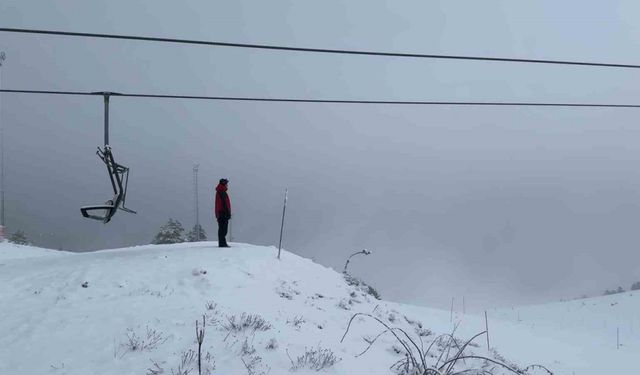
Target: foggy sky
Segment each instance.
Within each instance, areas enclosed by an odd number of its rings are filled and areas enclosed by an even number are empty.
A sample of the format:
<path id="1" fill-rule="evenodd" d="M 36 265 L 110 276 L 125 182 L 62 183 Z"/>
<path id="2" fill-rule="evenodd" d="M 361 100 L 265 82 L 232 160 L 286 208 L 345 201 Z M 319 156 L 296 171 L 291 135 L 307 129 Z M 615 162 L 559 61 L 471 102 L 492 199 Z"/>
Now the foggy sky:
<path id="1" fill-rule="evenodd" d="M 290 191 L 284 247 L 340 271 L 348 254 L 366 247 L 375 254 L 352 261 L 350 270 L 375 285 L 386 299 L 446 307 L 452 296 L 474 309 L 574 297 L 640 281 L 640 159 L 638 109 L 436 107 L 229 102 L 111 98 L 111 143 L 117 161 L 132 168 L 127 204 L 139 214 L 118 213 L 108 225 L 81 218 L 79 206 L 103 202 L 110 194 L 107 175 L 94 150 L 102 144 L 102 98 L 1 94 L 4 141 L 7 232 L 24 229 L 35 244 L 77 251 L 146 244 L 170 216 L 189 226 L 193 225 L 192 163 L 200 163 L 200 220 L 211 238 L 215 237 L 212 202 L 214 184 L 221 177 L 230 178 L 234 241 L 277 245 L 284 188 Z M 203 1 L 179 2 L 81 1 L 49 2 L 0 0 L 0 26 L 310 47 L 630 63 L 640 62 L 638 4 L 634 1 L 482 1 L 327 1 L 317 2 Z M 520 101 L 638 103 L 640 79 L 636 70 L 313 54 L 0 33 L 0 49 L 8 53 L 2 74 L 2 88 L 200 95 L 392 100 Z"/>

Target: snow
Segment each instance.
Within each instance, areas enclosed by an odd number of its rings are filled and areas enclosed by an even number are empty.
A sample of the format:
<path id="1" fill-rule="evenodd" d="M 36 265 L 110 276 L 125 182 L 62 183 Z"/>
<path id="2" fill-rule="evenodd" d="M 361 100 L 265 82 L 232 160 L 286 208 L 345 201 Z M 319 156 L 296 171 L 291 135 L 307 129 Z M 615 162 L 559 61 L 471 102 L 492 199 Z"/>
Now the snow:
<path id="1" fill-rule="evenodd" d="M 48 249 L 38 248 L 30 246 L 19 245 L 8 242 L 0 242 L 0 264 L 3 264 L 3 260 L 12 260 L 29 258 L 36 257 L 56 255 L 61 255 L 68 254 L 68 252 L 52 250 Z"/>
<path id="2" fill-rule="evenodd" d="M 183 354 L 197 349 L 195 321 L 207 314 L 203 353 L 210 353 L 216 364 L 212 374 L 248 374 L 247 366 L 253 366 L 252 373 L 290 374 L 291 362 L 311 348 L 331 349 L 341 360 L 321 372 L 328 374 L 390 374 L 390 365 L 404 357 L 391 349 L 396 342 L 392 335 L 383 335 L 364 356 L 355 357 L 368 346 L 363 337 L 374 338 L 383 326 L 368 317 L 356 318 L 345 340 L 340 342 L 350 319 L 355 312 L 369 313 L 391 326 L 401 328 L 413 335 L 419 322 L 437 335 L 450 332 L 458 325 L 455 336 L 466 339 L 484 330 L 484 316 L 455 314 L 452 322 L 448 311 L 381 301 L 344 282 L 342 274 L 286 251 L 278 262 L 276 248 L 234 243 L 230 249 L 221 249 L 211 242 L 167 245 L 153 245 L 85 253 L 69 253 L 0 243 L 0 374 L 153 374 L 154 362 L 168 374 L 177 371 Z M 639 330 L 640 293 L 620 295 L 545 305 L 489 311 L 490 344 L 510 362 L 520 365 L 542 364 L 560 375 L 635 374 L 636 355 L 640 349 Z M 238 320 L 243 313 L 259 315 L 272 326 L 268 330 L 230 332 L 226 327 L 233 316 Z M 486 338 L 482 335 L 471 350 L 479 355 L 487 355 Z M 616 350 L 615 329 L 621 328 L 621 348 Z M 137 336 L 146 343 L 138 347 L 126 344 Z M 313 374 L 313 369 L 299 369 L 296 374 Z M 276 342 L 276 348 L 267 349 L 269 342 Z M 423 338 L 427 346 L 433 335 Z M 205 371 L 213 368 L 205 360 Z M 159 342 L 148 345 L 155 338 Z"/>

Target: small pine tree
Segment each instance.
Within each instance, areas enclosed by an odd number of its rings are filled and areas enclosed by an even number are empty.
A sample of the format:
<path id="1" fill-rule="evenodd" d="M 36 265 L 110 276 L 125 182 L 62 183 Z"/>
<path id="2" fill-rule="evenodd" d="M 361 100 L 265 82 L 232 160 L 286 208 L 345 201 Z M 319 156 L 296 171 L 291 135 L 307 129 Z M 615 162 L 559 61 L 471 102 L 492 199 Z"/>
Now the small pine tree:
<path id="1" fill-rule="evenodd" d="M 640 281 L 633 283 L 631 286 L 630 290 L 640 290 Z"/>
<path id="2" fill-rule="evenodd" d="M 154 244 L 168 244 L 179 243 L 184 242 L 184 229 L 182 225 L 178 220 L 174 220 L 169 217 L 169 221 L 161 227 L 159 232 L 157 233 L 152 242 Z"/>
<path id="3" fill-rule="evenodd" d="M 619 286 L 616 291 L 616 293 L 623 293 L 626 291 L 621 287 Z"/>
<path id="4" fill-rule="evenodd" d="M 196 224 L 187 234 L 187 241 L 189 242 L 206 241 L 207 237 L 206 233 L 200 224 Z M 199 232 L 199 236 L 198 238 L 198 234 Z"/>
<path id="5" fill-rule="evenodd" d="M 602 295 L 606 296 L 616 294 L 616 291 L 614 290 L 607 290 L 609 289 L 605 290 L 604 294 Z"/>
<path id="6" fill-rule="evenodd" d="M 30 244 L 24 231 L 18 230 L 18 231 L 11 235 L 10 239 L 9 237 L 9 242 L 10 242 L 21 245 L 28 245 Z"/>

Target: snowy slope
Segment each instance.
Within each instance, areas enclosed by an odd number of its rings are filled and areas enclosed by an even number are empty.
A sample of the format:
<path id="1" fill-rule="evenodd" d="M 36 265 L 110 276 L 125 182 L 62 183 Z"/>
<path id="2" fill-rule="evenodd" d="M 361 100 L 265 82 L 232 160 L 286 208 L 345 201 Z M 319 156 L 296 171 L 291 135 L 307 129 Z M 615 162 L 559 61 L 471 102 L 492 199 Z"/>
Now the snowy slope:
<path id="1" fill-rule="evenodd" d="M 390 326 L 403 328 L 417 340 L 418 321 L 421 325 L 425 347 L 439 334 L 450 333 L 453 328 L 449 312 L 381 301 L 345 283 L 341 274 L 288 252 L 283 252 L 281 261 L 275 260 L 275 248 L 238 244 L 229 249 L 219 249 L 212 243 L 205 243 L 147 246 L 87 253 L 52 253 L 33 248 L 14 248 L 21 256 L 3 257 L 0 268 L 0 374 L 155 374 L 176 374 L 184 357 L 193 375 L 194 363 L 187 361 L 191 350 L 197 349 L 194 321 L 207 314 L 203 353 L 209 353 L 204 368 L 215 374 L 289 374 L 293 362 L 308 349 L 329 349 L 342 360 L 322 372 L 329 374 L 389 374 L 391 365 L 404 357 L 396 340 L 389 334 L 380 337 L 367 353 L 356 358 L 368 345 L 364 338 L 373 339 L 382 326 L 371 318 L 356 318 L 344 342 L 340 341 L 354 312 L 370 313 Z M 492 346 L 511 362 L 521 365 L 536 363 L 545 365 L 561 375 L 614 373 L 631 374 L 637 348 L 630 343 L 619 351 L 600 341 L 599 335 L 586 344 L 580 330 L 560 331 L 553 329 L 556 320 L 543 319 L 545 308 L 541 306 L 540 321 L 535 328 L 513 320 L 503 311 L 490 312 Z M 272 326 L 269 330 L 229 331 L 229 319 L 240 319 L 242 313 L 259 315 Z M 484 329 L 484 317 L 455 315 L 456 337 L 468 338 Z M 487 355 L 483 337 L 470 350 L 480 355 Z M 310 374 L 315 370 L 302 368 L 295 373 Z M 584 344 L 589 356 L 579 357 Z M 1 253 L 9 252 L 5 244 L 0 244 Z M 267 348 L 270 342 L 276 342 L 275 348 Z"/>
<path id="2" fill-rule="evenodd" d="M 538 305 L 515 307 L 511 309 L 494 310 L 490 315 L 502 321 L 507 321 L 533 337 L 547 337 L 554 342 L 541 352 L 548 356 L 558 356 L 554 352 L 561 344 L 563 348 L 560 362 L 555 365 L 556 370 L 565 369 L 567 373 L 585 374 L 598 373 L 615 373 L 614 370 L 625 371 L 630 374 L 640 374 L 640 370 L 637 368 L 640 357 L 640 292 L 636 291 L 606 296 Z M 496 345 L 507 344 L 503 341 L 496 341 Z M 517 351 L 504 351 L 516 355 Z"/>
<path id="3" fill-rule="evenodd" d="M 7 242 L 0 242 L 0 264 L 5 264 L 4 260 L 11 260 L 28 258 L 45 256 L 50 255 L 54 256 L 68 254 L 68 252 L 39 248 L 28 246 L 19 245 Z"/>

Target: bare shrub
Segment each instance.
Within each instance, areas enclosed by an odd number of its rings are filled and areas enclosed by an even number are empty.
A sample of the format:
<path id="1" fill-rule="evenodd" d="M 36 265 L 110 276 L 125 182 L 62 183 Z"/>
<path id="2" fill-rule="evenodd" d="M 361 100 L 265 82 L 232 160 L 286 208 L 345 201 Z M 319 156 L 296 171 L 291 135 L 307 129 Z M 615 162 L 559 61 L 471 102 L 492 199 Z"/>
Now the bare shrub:
<path id="1" fill-rule="evenodd" d="M 274 350 L 278 348 L 278 343 L 276 339 L 275 338 L 271 338 L 268 342 L 265 348 L 268 350 Z"/>
<path id="2" fill-rule="evenodd" d="M 245 338 L 240 350 L 240 355 L 243 356 L 248 356 L 256 353 L 256 349 L 253 345 L 249 343 L 247 338 Z"/>
<path id="3" fill-rule="evenodd" d="M 420 321 L 409 318 L 408 317 L 403 315 L 404 318 L 407 323 L 413 326 L 417 326 L 418 328 L 422 328 L 423 326 L 421 322 Z"/>
<path id="4" fill-rule="evenodd" d="M 176 369 L 171 369 L 171 375 L 187 375 L 194 369 L 198 356 L 196 351 L 189 349 L 188 351 L 184 351 L 181 355 L 180 362 Z"/>
<path id="5" fill-rule="evenodd" d="M 243 357 L 240 358 L 245 367 L 249 375 L 267 375 L 270 371 L 270 367 L 262 365 L 262 358 L 255 354 Z"/>
<path id="6" fill-rule="evenodd" d="M 389 313 L 388 317 L 386 318 L 390 321 L 389 322 L 393 323 L 396 322 L 397 318 L 395 314 L 393 313 Z"/>
<path id="7" fill-rule="evenodd" d="M 286 323 L 291 325 L 297 330 L 299 330 L 301 327 L 306 321 L 305 321 L 303 316 L 295 316 L 291 319 L 287 319 L 287 321 Z"/>
<path id="8" fill-rule="evenodd" d="M 297 286 L 297 282 L 293 281 L 293 286 L 289 283 L 286 281 L 281 281 L 279 286 L 275 289 L 276 293 L 282 298 L 292 300 L 295 296 L 300 294 L 300 291 L 295 288 Z"/>
<path id="9" fill-rule="evenodd" d="M 416 335 L 417 335 L 420 337 L 426 337 L 434 335 L 432 334 L 434 333 L 430 330 L 425 328 L 416 327 L 415 330 Z M 477 346 L 477 344 L 473 343 L 472 344 Z"/>
<path id="10" fill-rule="evenodd" d="M 146 374 L 144 375 L 157 375 L 164 374 L 164 370 L 157 362 L 153 361 L 151 361 L 152 363 L 151 367 L 148 368 Z"/>
<path id="11" fill-rule="evenodd" d="M 238 318 L 237 314 L 227 318 L 227 322 L 224 327 L 227 331 L 236 333 L 248 330 L 255 332 L 258 331 L 266 331 L 271 329 L 272 325 L 259 315 L 255 314 L 250 314 L 242 313 Z"/>
<path id="12" fill-rule="evenodd" d="M 122 356 L 129 352 L 148 351 L 154 350 L 160 345 L 167 341 L 169 337 L 165 337 L 162 332 L 152 329 L 147 326 L 145 334 L 143 337 L 139 336 L 136 332 L 131 329 L 127 329 L 127 340 L 119 345 L 124 349 Z"/>
<path id="13" fill-rule="evenodd" d="M 246 337 L 239 351 L 241 360 L 247 371 L 248 375 L 255 375 L 266 374 L 270 371 L 270 367 L 262 365 L 262 358 L 258 355 L 256 350 L 252 343 L 250 343 Z"/>
<path id="14" fill-rule="evenodd" d="M 180 357 L 180 361 L 175 369 L 173 367 L 171 370 L 171 375 L 190 375 L 192 371 L 197 370 L 198 368 L 198 354 L 194 349 L 190 349 L 182 352 Z M 215 368 L 215 363 L 211 354 L 207 352 L 204 357 L 202 357 L 204 365 L 202 368 L 202 374 L 209 375 L 212 373 Z"/>
<path id="15" fill-rule="evenodd" d="M 207 302 L 205 305 L 206 309 L 210 311 L 216 311 L 217 309 L 218 304 L 216 303 L 212 300 L 208 301 Z"/>
<path id="16" fill-rule="evenodd" d="M 338 307 L 345 310 L 351 310 L 351 306 L 350 306 L 349 302 L 344 299 L 342 299 L 338 302 L 337 307 Z"/>
<path id="17" fill-rule="evenodd" d="M 218 305 L 218 304 L 213 301 L 208 301 L 205 305 L 206 310 L 204 315 L 207 323 L 211 326 L 215 326 L 219 324 L 221 319 L 222 314 Z"/>
<path id="18" fill-rule="evenodd" d="M 455 329 L 451 334 L 441 335 L 435 338 L 425 351 L 422 340 L 422 336 L 418 335 L 419 341 L 414 340 L 407 332 L 400 328 L 389 326 L 381 319 L 367 313 L 357 313 L 352 316 L 341 340 L 343 342 L 355 318 L 359 316 L 371 318 L 381 324 L 385 329 L 372 339 L 367 339 L 368 345 L 356 358 L 366 353 L 380 337 L 388 333 L 393 335 L 400 347 L 396 347 L 396 353 L 405 354 L 403 358 L 391 365 L 391 369 L 402 375 L 451 375 L 465 373 L 492 374 L 496 366 L 518 375 L 527 375 L 529 370 L 541 367 L 535 365 L 522 369 L 508 362 L 501 357 L 491 358 L 474 354 L 467 349 L 475 339 L 486 333 L 486 331 L 481 332 L 465 342 L 461 342 L 454 337 Z M 433 346 L 440 351 L 439 355 L 429 354 Z M 460 361 L 464 364 L 465 369 L 455 368 Z"/>
<path id="19" fill-rule="evenodd" d="M 305 353 L 302 355 L 297 357 L 295 361 L 290 357 L 287 350 L 287 354 L 291 362 L 291 371 L 296 371 L 302 369 L 309 369 L 319 371 L 332 366 L 337 362 L 341 360 L 329 349 L 318 347 L 309 349 L 305 348 Z"/>
<path id="20" fill-rule="evenodd" d="M 344 278 L 347 284 L 354 287 L 359 290 L 365 293 L 374 297 L 376 299 L 380 301 L 381 297 L 378 291 L 373 287 L 364 282 L 363 280 L 349 274 L 343 274 Z"/>

